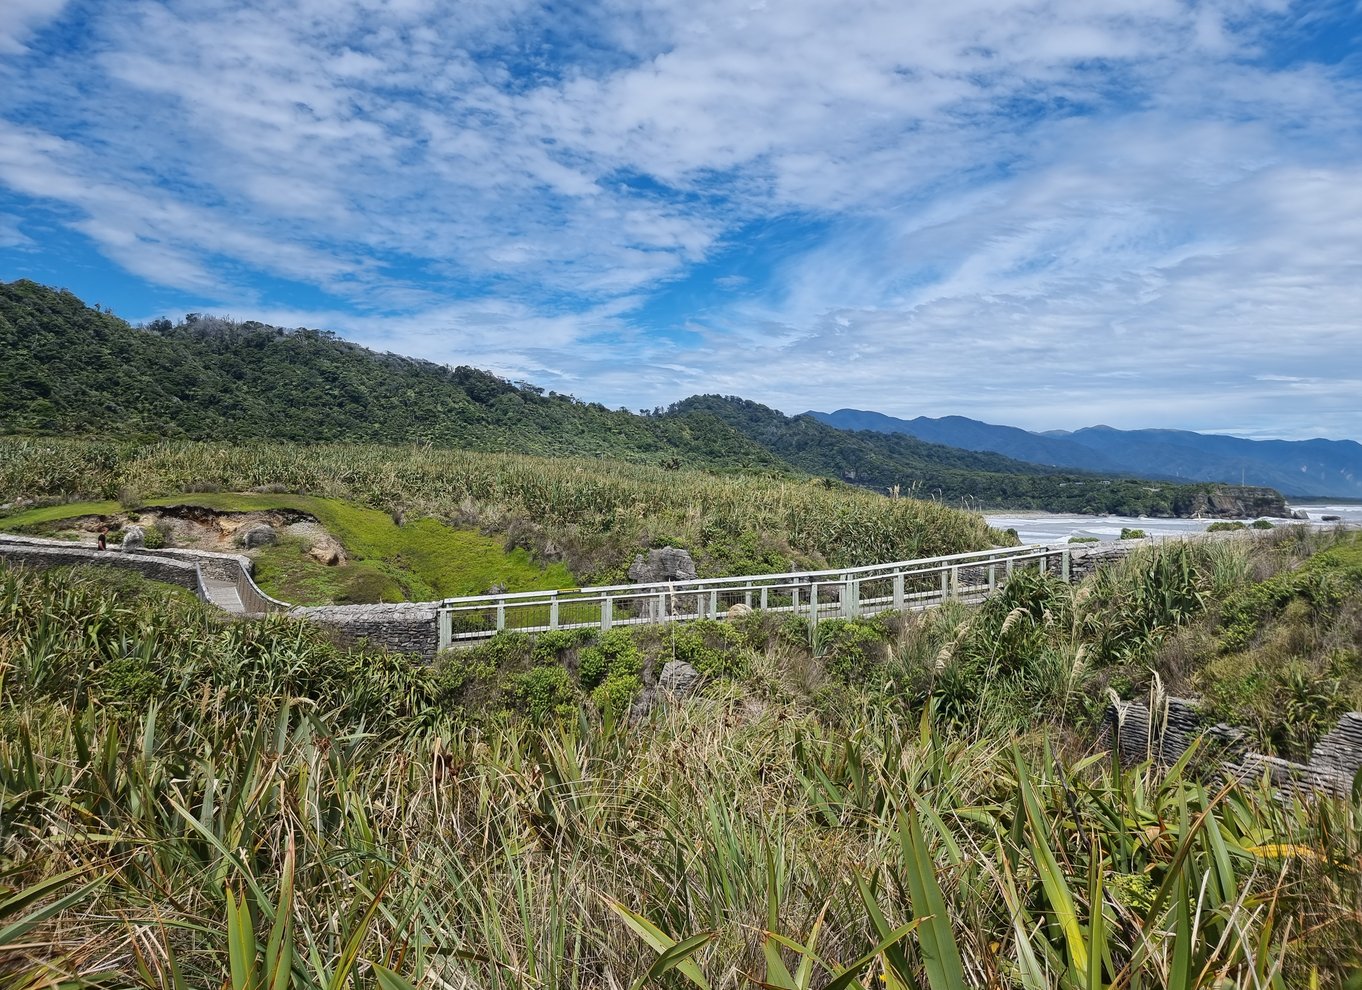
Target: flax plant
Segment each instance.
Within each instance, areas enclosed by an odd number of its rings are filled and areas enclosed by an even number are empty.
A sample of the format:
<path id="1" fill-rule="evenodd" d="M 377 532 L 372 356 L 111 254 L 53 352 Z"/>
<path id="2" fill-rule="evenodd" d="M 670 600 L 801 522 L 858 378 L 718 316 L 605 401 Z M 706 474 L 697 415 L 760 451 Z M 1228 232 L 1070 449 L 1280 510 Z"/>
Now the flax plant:
<path id="1" fill-rule="evenodd" d="M 820 696 L 734 684 L 663 705 L 637 724 L 580 714 L 539 724 L 519 717 L 467 723 L 445 712 L 429 671 L 377 654 L 346 655 L 312 629 L 283 622 L 218 625 L 197 605 L 62 574 L 0 573 L 0 979 L 5 987 L 298 988 L 740 988 L 1248 988 L 1345 985 L 1362 961 L 1362 813 L 1356 800 L 1285 798 L 1253 780 L 1233 787 L 1195 777 L 1191 755 L 1169 770 L 1120 766 L 1108 753 L 1075 747 L 1047 726 L 963 732 L 930 703 L 917 712 L 882 692 L 845 689 L 831 705 Z M 1007 628 L 1008 643 L 1043 642 L 1074 627 L 1061 608 L 1025 597 L 1021 584 L 997 624 L 1030 602 Z"/>

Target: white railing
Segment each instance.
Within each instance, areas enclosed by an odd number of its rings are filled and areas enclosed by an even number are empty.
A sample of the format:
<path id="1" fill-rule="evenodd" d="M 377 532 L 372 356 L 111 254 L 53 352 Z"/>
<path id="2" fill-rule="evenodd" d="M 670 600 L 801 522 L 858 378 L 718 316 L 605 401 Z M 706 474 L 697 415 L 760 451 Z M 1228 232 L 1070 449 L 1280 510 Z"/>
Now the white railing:
<path id="1" fill-rule="evenodd" d="M 1070 549 L 1066 546 L 1032 545 L 845 569 L 461 597 L 446 599 L 439 604 L 439 649 L 479 641 L 505 630 L 528 633 L 587 628 L 609 630 L 615 626 L 728 618 L 735 606 L 801 615 L 814 624 L 825 618 L 867 616 L 890 610 L 923 610 L 953 600 L 980 602 L 1019 566 L 1034 566 L 1045 572 L 1053 567 L 1065 582 L 1070 578 Z"/>

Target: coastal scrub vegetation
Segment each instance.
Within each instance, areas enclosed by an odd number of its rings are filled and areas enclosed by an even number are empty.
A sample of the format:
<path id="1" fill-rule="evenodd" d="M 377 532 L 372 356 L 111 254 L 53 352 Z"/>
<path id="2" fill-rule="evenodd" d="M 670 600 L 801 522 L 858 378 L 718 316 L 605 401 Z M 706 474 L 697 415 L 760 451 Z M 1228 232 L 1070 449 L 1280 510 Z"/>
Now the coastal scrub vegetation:
<path id="1" fill-rule="evenodd" d="M 1329 657 L 1356 631 L 1362 546 L 1357 537 L 1280 528 L 1256 539 L 1167 545 L 1143 551 L 1075 587 L 1023 570 L 986 606 L 807 626 L 754 612 L 737 623 L 503 637 L 435 663 L 334 645 L 321 630 L 284 618 L 228 623 L 187 595 L 121 574 L 0 568 L 0 883 L 0 966 L 14 986 L 575 987 L 1247 987 L 1346 986 L 1362 961 L 1362 815 L 1356 800 L 1285 798 L 1253 783 L 1230 787 L 1196 777 L 1187 761 L 1166 771 L 1114 765 L 1091 741 L 1105 686 L 1194 680 L 1229 652 L 1268 651 L 1286 622 L 1319 635 L 1299 655 Z M 699 694 L 630 720 L 623 706 L 663 662 L 683 658 L 708 676 Z"/>
<path id="2" fill-rule="evenodd" d="M 725 475 L 598 460 L 481 453 L 420 446 L 307 445 L 168 442 L 146 444 L 14 437 L 0 439 L 0 502 L 39 498 L 72 505 L 32 506 L 0 520 L 0 529 L 40 527 L 74 515 L 109 512 L 111 503 L 134 492 L 138 501 L 185 500 L 185 492 L 251 492 L 334 499 L 404 518 L 403 528 L 423 518 L 499 537 L 508 552 L 520 548 L 541 564 L 562 563 L 580 583 L 619 582 L 639 550 L 670 545 L 691 550 L 702 573 L 710 576 L 858 565 L 981 549 L 1011 539 L 988 528 L 980 516 L 928 501 L 888 498 L 828 480 Z"/>

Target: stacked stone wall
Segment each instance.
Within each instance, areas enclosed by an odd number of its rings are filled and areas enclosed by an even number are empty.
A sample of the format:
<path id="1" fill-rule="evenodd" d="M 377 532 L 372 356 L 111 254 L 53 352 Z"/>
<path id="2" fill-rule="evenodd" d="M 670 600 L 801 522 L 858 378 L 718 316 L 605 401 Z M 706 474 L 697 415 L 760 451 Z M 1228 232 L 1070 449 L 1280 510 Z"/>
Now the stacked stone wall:
<path id="1" fill-rule="evenodd" d="M 1199 756 L 1216 777 L 1246 782 L 1266 779 L 1283 794 L 1321 792 L 1347 797 L 1362 763 L 1362 712 L 1345 713 L 1336 727 L 1316 745 L 1307 763 L 1294 762 L 1253 751 L 1243 730 L 1220 723 L 1207 725 L 1193 700 L 1167 697 L 1150 704 L 1134 701 L 1109 706 L 1103 731 L 1103 744 L 1115 750 L 1126 765 L 1149 761 L 1164 768 L 1175 764 L 1199 740 L 1202 747 Z"/>
<path id="2" fill-rule="evenodd" d="M 169 558 L 154 554 L 97 549 L 55 541 L 22 539 L 0 535 L 0 557 L 9 563 L 38 567 L 54 567 L 78 565 L 98 565 L 133 570 L 150 579 L 176 584 L 198 593 L 199 587 L 195 561 Z"/>
<path id="3" fill-rule="evenodd" d="M 341 640 L 348 643 L 367 642 L 371 645 L 399 652 L 418 654 L 432 660 L 438 651 L 438 603 L 402 603 L 397 604 L 295 607 L 289 615 L 324 625 L 336 632 Z"/>

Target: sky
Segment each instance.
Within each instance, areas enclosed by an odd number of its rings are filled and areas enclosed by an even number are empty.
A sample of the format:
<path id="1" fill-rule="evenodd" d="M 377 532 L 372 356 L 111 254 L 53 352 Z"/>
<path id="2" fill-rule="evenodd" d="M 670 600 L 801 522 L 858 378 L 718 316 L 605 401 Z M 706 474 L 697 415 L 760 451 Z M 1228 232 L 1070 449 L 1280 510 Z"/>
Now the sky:
<path id="1" fill-rule="evenodd" d="M 614 407 L 653 408 L 698 392 L 742 395 L 788 412 L 854 407 L 903 416 L 955 414 L 1034 429 L 1173 427 L 1260 437 L 1362 438 L 1362 0 L 932 0 L 566 0 L 0 0 L 0 279 L 28 278 L 65 288 L 134 322 L 197 312 L 326 329 L 375 349 L 479 368 Z"/>

